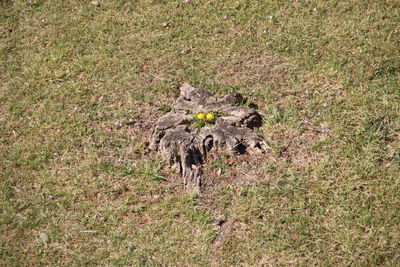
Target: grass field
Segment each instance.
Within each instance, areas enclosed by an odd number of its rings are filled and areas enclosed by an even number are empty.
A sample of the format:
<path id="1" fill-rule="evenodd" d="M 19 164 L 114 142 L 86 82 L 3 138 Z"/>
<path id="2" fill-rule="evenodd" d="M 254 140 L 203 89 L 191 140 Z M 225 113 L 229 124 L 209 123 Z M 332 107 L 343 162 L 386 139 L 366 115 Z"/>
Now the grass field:
<path id="1" fill-rule="evenodd" d="M 309 1 L 191 0 L 187 3 L 181 0 L 104 0 L 95 5 L 88 1 L 66 0 L 1 0 L 0 8 L 0 266 L 400 266 L 400 2 L 375 0 L 343 1 Z M 178 86 L 184 82 L 210 90 L 217 95 L 238 91 L 257 104 L 266 121 L 259 131 L 267 140 L 271 151 L 266 155 L 257 157 L 220 155 L 211 156 L 205 166 L 208 186 L 200 196 L 182 190 L 180 176 L 162 163 L 158 154 L 147 151 L 147 140 L 151 125 L 168 110 L 179 93 Z"/>

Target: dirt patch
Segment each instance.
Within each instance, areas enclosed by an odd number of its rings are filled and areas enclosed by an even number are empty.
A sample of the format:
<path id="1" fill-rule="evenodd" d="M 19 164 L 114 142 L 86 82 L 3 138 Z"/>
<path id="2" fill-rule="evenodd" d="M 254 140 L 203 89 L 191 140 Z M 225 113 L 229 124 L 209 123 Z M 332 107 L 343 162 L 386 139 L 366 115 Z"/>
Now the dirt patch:
<path id="1" fill-rule="evenodd" d="M 277 165 L 282 161 L 289 163 L 294 167 L 302 169 L 309 167 L 312 163 L 317 161 L 318 155 L 312 149 L 316 142 L 326 137 L 326 135 L 319 133 L 313 129 L 307 129 L 302 132 L 296 133 L 286 131 L 282 129 L 278 129 L 269 134 L 268 140 L 275 144 L 274 149 Z"/>
<path id="2" fill-rule="evenodd" d="M 234 229 L 235 221 L 231 220 L 227 221 L 224 221 L 224 219 L 216 219 L 214 224 L 218 228 L 218 234 L 212 246 L 214 250 L 215 249 L 220 249 L 223 245 L 224 241 L 231 235 Z"/>
<path id="3" fill-rule="evenodd" d="M 233 55 L 235 56 L 230 56 L 221 62 L 219 66 L 214 70 L 216 83 L 229 84 L 245 86 L 252 86 L 257 83 L 261 83 L 268 82 L 273 88 L 280 87 L 284 82 L 290 65 L 282 59 L 275 57 L 263 55 L 248 57 L 244 55 Z"/>

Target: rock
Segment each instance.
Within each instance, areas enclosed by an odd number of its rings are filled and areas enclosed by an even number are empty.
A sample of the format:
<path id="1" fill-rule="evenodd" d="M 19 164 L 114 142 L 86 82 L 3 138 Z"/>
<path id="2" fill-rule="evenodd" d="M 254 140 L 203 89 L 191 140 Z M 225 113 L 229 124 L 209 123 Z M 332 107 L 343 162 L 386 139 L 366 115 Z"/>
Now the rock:
<path id="1" fill-rule="evenodd" d="M 97 1 L 91 1 L 91 4 L 96 7 L 100 7 L 100 3 Z"/>
<path id="2" fill-rule="evenodd" d="M 170 112 L 158 119 L 152 129 L 149 140 L 149 148 L 161 153 L 163 160 L 179 169 L 183 177 L 183 181 L 185 186 L 197 191 L 201 190 L 202 165 L 205 161 L 208 153 L 214 150 L 225 149 L 233 154 L 238 153 L 265 153 L 268 148 L 262 136 L 257 134 L 253 129 L 262 126 L 262 117 L 255 109 L 239 105 L 245 100 L 239 93 L 232 93 L 220 98 L 215 97 L 205 89 L 195 88 L 185 83 L 180 88 L 180 95 L 173 106 Z M 199 112 L 209 112 L 221 115 L 216 118 L 214 124 L 203 126 L 200 130 L 191 127 L 193 121 L 195 117 Z"/>

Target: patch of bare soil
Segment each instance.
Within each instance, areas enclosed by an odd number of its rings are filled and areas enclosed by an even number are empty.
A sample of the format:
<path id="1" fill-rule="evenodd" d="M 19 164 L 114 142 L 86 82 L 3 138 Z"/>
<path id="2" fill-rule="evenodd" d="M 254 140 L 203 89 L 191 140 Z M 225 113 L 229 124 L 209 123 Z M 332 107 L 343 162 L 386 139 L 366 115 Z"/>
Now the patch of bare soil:
<path id="1" fill-rule="evenodd" d="M 289 67 L 288 63 L 282 59 L 261 54 L 257 56 L 247 57 L 244 55 L 240 54 L 231 56 L 222 61 L 220 65 L 214 70 L 216 83 L 247 86 L 251 86 L 260 82 L 267 82 L 272 85 L 273 88 L 280 87 L 282 83 L 284 83 Z"/>

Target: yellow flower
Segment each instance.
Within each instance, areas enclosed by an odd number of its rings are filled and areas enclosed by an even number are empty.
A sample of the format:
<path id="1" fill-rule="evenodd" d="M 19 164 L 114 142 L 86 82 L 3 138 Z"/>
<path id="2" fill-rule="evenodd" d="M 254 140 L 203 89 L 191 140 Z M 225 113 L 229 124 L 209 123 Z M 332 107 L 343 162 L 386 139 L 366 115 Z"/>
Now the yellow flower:
<path id="1" fill-rule="evenodd" d="M 203 113 L 199 113 L 197 116 L 197 118 L 201 120 L 205 118 L 205 115 Z"/>
<path id="2" fill-rule="evenodd" d="M 210 120 L 214 118 L 214 115 L 211 113 L 207 113 L 206 118 L 208 120 Z"/>

